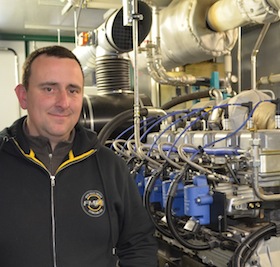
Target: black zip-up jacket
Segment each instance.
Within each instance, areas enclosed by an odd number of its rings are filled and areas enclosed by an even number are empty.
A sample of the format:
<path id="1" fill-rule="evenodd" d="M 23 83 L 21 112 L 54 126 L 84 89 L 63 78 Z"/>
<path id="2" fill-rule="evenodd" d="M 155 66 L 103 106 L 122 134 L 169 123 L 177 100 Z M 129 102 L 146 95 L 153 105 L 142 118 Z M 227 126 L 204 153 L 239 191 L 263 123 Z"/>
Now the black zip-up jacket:
<path id="1" fill-rule="evenodd" d="M 35 153 L 29 148 L 28 143 L 24 136 L 22 124 L 25 118 L 21 118 L 10 127 L 3 130 L 0 134 L 0 266 L 9 267 L 115 267 L 117 260 L 122 267 L 156 267 L 156 242 L 153 237 L 154 228 L 146 213 L 136 186 L 123 160 L 115 155 L 113 151 L 99 144 L 95 133 L 89 131 L 78 125 L 73 143 L 73 148 L 58 169 L 55 175 L 51 175 L 44 165 L 36 157 Z"/>

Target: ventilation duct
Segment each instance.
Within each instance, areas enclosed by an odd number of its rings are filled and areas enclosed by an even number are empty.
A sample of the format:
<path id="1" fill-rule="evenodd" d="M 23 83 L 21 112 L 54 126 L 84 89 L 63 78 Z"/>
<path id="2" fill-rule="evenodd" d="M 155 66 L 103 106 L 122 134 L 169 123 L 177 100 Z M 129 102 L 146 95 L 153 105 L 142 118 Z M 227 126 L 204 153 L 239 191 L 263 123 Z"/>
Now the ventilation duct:
<path id="1" fill-rule="evenodd" d="M 97 95 L 89 96 L 85 96 L 80 121 L 83 125 L 92 130 L 99 132 L 105 124 L 109 122 L 118 114 L 129 109 L 132 109 L 134 105 L 134 97 L 130 82 L 130 60 L 125 57 L 126 53 L 133 50 L 133 31 L 132 26 L 123 26 L 123 7 L 115 12 L 93 33 L 95 42 L 94 45 L 85 47 L 78 47 L 73 51 L 82 64 L 85 76 L 95 70 L 96 75 Z M 152 20 L 152 13 L 150 8 L 145 2 L 138 2 L 138 12 L 142 17 L 138 22 L 138 44 L 142 43 L 150 31 Z M 133 119 L 126 124 L 120 125 L 118 129 L 114 132 L 112 138 L 133 124 Z M 144 95 L 140 95 L 141 107 L 148 106 L 152 106 L 150 99 Z"/>
<path id="2" fill-rule="evenodd" d="M 97 50 L 101 49 L 100 55 L 97 51 L 97 56 L 101 56 L 105 53 L 123 53 L 128 52 L 133 50 L 132 26 L 123 26 L 123 7 L 110 16 L 97 30 Z M 138 20 L 138 44 L 140 45 L 144 40 L 150 31 L 151 26 L 152 22 L 152 14 L 151 9 L 145 2 L 138 1 L 138 10 L 139 14 L 141 14 L 143 19 Z"/>
<path id="3" fill-rule="evenodd" d="M 90 46 L 79 46 L 74 49 L 73 52 L 78 58 L 83 66 L 85 76 L 95 70 L 96 64 L 95 60 L 99 57 L 106 57 L 111 56 L 115 59 L 119 57 L 123 58 L 124 53 L 132 51 L 133 49 L 132 26 L 123 26 L 123 7 L 109 16 L 106 21 L 93 32 L 94 37 L 93 38 L 95 43 Z M 145 3 L 140 1 L 138 4 L 138 11 L 143 17 L 143 19 L 139 20 L 138 27 L 138 44 L 142 43 L 150 31 L 151 26 L 152 22 L 152 12 L 150 7 Z"/>

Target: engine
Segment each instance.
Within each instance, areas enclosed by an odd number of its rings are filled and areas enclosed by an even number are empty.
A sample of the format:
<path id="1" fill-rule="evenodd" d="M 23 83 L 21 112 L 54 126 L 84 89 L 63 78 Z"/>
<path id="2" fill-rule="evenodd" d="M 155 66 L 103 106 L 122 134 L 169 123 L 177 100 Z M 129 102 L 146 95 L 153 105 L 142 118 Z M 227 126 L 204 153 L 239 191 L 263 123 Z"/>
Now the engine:
<path id="1" fill-rule="evenodd" d="M 141 125 L 142 132 L 140 145 L 136 145 L 133 135 L 127 139 L 119 138 L 107 144 L 126 160 L 137 185 L 145 206 L 156 228 L 156 236 L 159 242 L 159 266 L 274 266 L 279 254 L 278 226 L 280 218 L 280 167 L 278 163 L 280 159 L 279 129 L 258 129 L 260 113 L 257 109 L 262 105 L 268 105 L 275 111 L 276 104 L 271 100 L 262 100 L 258 102 L 230 102 L 217 106 L 192 107 L 191 109 L 168 112 L 164 115 L 155 117 L 143 118 Z M 217 109 L 221 117 L 219 130 L 211 118 Z M 243 109 L 244 120 L 240 120 L 240 115 L 234 107 Z M 239 126 L 235 128 L 228 126 L 233 124 L 237 117 L 239 121 Z M 155 126 L 159 126 L 160 131 L 152 131 Z"/>
<path id="2" fill-rule="evenodd" d="M 138 15 L 131 18 L 134 24 L 134 44 L 141 43 L 140 47 L 132 50 L 131 42 L 123 47 L 120 38 L 133 33 L 128 27 L 120 27 L 123 13 L 117 12 L 94 32 L 91 45 L 83 58 L 84 73 L 96 69 L 97 86 L 103 92 L 98 97 L 100 112 L 93 112 L 95 105 L 83 109 L 83 121 L 87 122 L 87 114 L 101 114 L 107 122 L 99 133 L 100 143 L 105 143 L 126 161 L 149 215 L 155 226 L 159 249 L 158 253 L 159 267 L 178 266 L 198 267 L 202 266 L 233 267 L 278 266 L 277 260 L 280 256 L 279 228 L 280 216 L 280 150 L 280 101 L 257 90 L 256 77 L 256 56 L 269 24 L 279 20 L 279 0 L 258 1 L 214 0 L 201 1 L 195 0 L 173 0 L 168 7 L 161 9 L 157 6 L 146 7 L 145 1 L 140 1 L 139 10 L 143 15 L 144 21 Z M 230 86 L 233 81 L 230 50 L 235 46 L 238 36 L 238 28 L 253 23 L 265 24 L 252 54 L 252 89 L 237 94 Z M 197 93 L 186 95 L 185 101 L 197 102 L 185 109 L 170 111 L 172 105 L 163 105 L 158 109 L 141 104 L 138 98 L 138 69 L 148 74 L 156 83 L 176 87 L 196 87 Z M 171 75 L 165 70 L 224 56 L 225 76 L 224 80 L 216 79 L 211 85 L 211 79 L 188 74 L 178 75 Z M 127 56 L 133 61 L 134 75 L 134 106 L 131 102 L 131 95 L 127 96 L 128 101 L 116 101 L 116 94 L 131 88 L 128 81 L 123 85 L 123 77 L 128 77 Z M 111 107 L 114 101 L 118 107 L 117 111 L 130 108 L 108 121 L 104 109 Z M 269 84 L 275 79 L 279 82 L 279 75 L 259 79 L 259 83 Z M 91 124 L 98 122 L 98 117 L 90 120 Z M 147 39 L 152 20 L 154 26 Z M 137 39 L 137 28 L 141 38 Z M 104 84 L 112 80 L 114 84 Z M 134 124 L 133 120 L 132 108 L 134 108 Z M 203 97 L 211 100 L 201 101 Z M 88 60 L 96 57 L 96 61 Z M 119 70 L 124 70 L 124 76 Z M 130 126 L 126 124 L 129 118 Z"/>

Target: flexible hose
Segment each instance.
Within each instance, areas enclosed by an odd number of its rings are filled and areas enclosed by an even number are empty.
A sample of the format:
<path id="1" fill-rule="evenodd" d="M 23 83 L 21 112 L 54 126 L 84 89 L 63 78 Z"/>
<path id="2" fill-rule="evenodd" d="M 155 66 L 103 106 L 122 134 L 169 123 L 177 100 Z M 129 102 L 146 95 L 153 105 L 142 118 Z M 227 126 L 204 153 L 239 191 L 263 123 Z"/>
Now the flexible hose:
<path id="1" fill-rule="evenodd" d="M 168 191 L 167 197 L 166 208 L 166 217 L 168 226 L 171 232 L 174 237 L 180 244 L 189 249 L 198 251 L 211 249 L 209 244 L 196 245 L 189 242 L 184 239 L 178 232 L 174 224 L 172 216 L 172 208 L 173 200 L 177 190 L 178 184 L 184 173 L 180 173 L 172 182 Z"/>
<path id="2" fill-rule="evenodd" d="M 231 266 L 234 267 L 244 267 L 246 262 L 252 254 L 253 252 L 254 245 L 258 243 L 259 241 L 265 237 L 272 236 L 276 234 L 276 225 L 273 223 L 271 223 L 253 233 L 246 238 L 245 241 L 240 244 L 237 248 L 232 258 Z"/>
<path id="3" fill-rule="evenodd" d="M 113 119 L 106 123 L 99 133 L 98 136 L 99 139 L 101 144 L 104 145 L 107 140 L 116 129 L 125 122 L 126 122 L 131 119 L 133 119 L 134 110 L 133 109 L 129 109 L 129 110 L 124 111 L 115 116 Z M 145 108 L 141 108 L 140 111 L 140 116 L 147 116 L 148 114 L 148 110 Z"/>
<path id="4" fill-rule="evenodd" d="M 185 95 L 177 97 L 166 103 L 161 106 L 161 109 L 166 110 L 170 109 L 170 108 L 182 103 L 192 100 L 196 100 L 201 98 L 205 98 L 210 96 L 210 91 L 212 90 L 203 90 L 205 91 L 201 91 Z"/>
<path id="5" fill-rule="evenodd" d="M 172 236 L 170 232 L 163 227 L 159 225 L 160 224 L 156 221 L 154 216 L 150 208 L 150 197 L 152 190 L 159 175 L 163 172 L 164 166 L 164 164 L 157 172 L 152 175 L 146 185 L 145 192 L 144 190 L 143 202 L 145 209 L 146 207 L 147 212 L 155 227 L 160 233 L 167 237 L 172 238 Z"/>

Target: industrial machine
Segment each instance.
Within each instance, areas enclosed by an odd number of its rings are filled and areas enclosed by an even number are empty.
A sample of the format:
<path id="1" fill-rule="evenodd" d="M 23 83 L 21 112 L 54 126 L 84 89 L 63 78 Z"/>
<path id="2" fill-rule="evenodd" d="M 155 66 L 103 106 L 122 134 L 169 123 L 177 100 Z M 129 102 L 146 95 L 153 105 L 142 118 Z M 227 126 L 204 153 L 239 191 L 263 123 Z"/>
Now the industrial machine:
<path id="1" fill-rule="evenodd" d="M 280 231 L 280 153 L 279 129 L 280 101 L 270 92 L 263 92 L 257 88 L 258 83 L 279 82 L 279 75 L 264 77 L 257 82 L 256 77 L 256 55 L 270 24 L 279 20 L 280 1 L 274 0 L 261 1 L 219 0 L 173 0 L 166 8 L 160 9 L 149 2 L 126 1 L 128 13 L 119 10 L 94 32 L 89 33 L 91 43 L 85 48 L 75 50 L 83 65 L 85 74 L 95 70 L 99 93 L 90 100 L 86 99 L 81 121 L 96 131 L 95 123 L 100 123 L 97 108 L 104 110 L 105 105 L 119 102 L 120 109 L 115 109 L 98 129 L 101 142 L 108 146 L 127 162 L 149 215 L 156 228 L 156 234 L 159 244 L 159 266 L 184 266 L 193 267 L 204 266 L 231 267 L 248 266 L 277 266 L 280 255 L 279 235 Z M 238 28 L 252 23 L 263 24 L 263 29 L 252 53 L 252 64 L 251 89 L 238 92 L 232 89 L 233 76 L 231 66 L 231 51 L 236 44 L 238 37 Z M 197 88 L 195 92 L 174 99 L 159 107 L 154 107 L 150 101 L 138 94 L 138 69 L 146 72 L 157 83 L 172 86 L 188 86 Z M 168 69 L 217 57 L 224 57 L 225 77 L 199 77 L 191 74 L 169 75 Z M 134 90 L 130 92 L 127 72 L 129 68 L 130 61 L 134 69 Z M 121 43 L 119 39 L 125 30 L 125 40 L 134 40 L 129 43 Z M 188 102 L 187 108 L 176 108 L 177 104 Z M 113 84 L 106 83 L 112 75 L 115 79 Z M 122 26 L 120 20 L 128 23 Z M 121 76 L 122 68 L 126 74 Z M 154 26 L 150 33 L 152 21 Z M 111 71 L 117 69 L 117 74 Z M 120 129 L 119 125 L 126 126 Z"/>
<path id="2" fill-rule="evenodd" d="M 149 126 L 141 138 L 147 135 L 146 140 L 137 148 L 133 139 L 124 140 L 120 138 L 111 142 L 112 148 L 127 161 L 143 199 L 143 203 L 155 225 L 160 246 L 159 254 L 160 266 L 275 266 L 279 257 L 279 163 L 279 129 L 259 130 L 244 127 L 253 118 L 254 108 L 236 130 L 226 130 L 228 118 L 224 119 L 223 128 L 219 130 L 212 130 L 209 113 L 214 110 L 200 109 L 194 109 L 170 112 L 163 116 L 147 122 Z M 161 124 L 161 130 L 157 132 L 148 132 L 154 124 Z M 229 104 L 213 107 L 227 109 Z M 256 104 L 256 110 L 260 103 L 267 103 L 261 101 Z M 245 108 L 252 103 L 243 103 Z M 171 116 L 176 118 L 170 121 Z"/>

